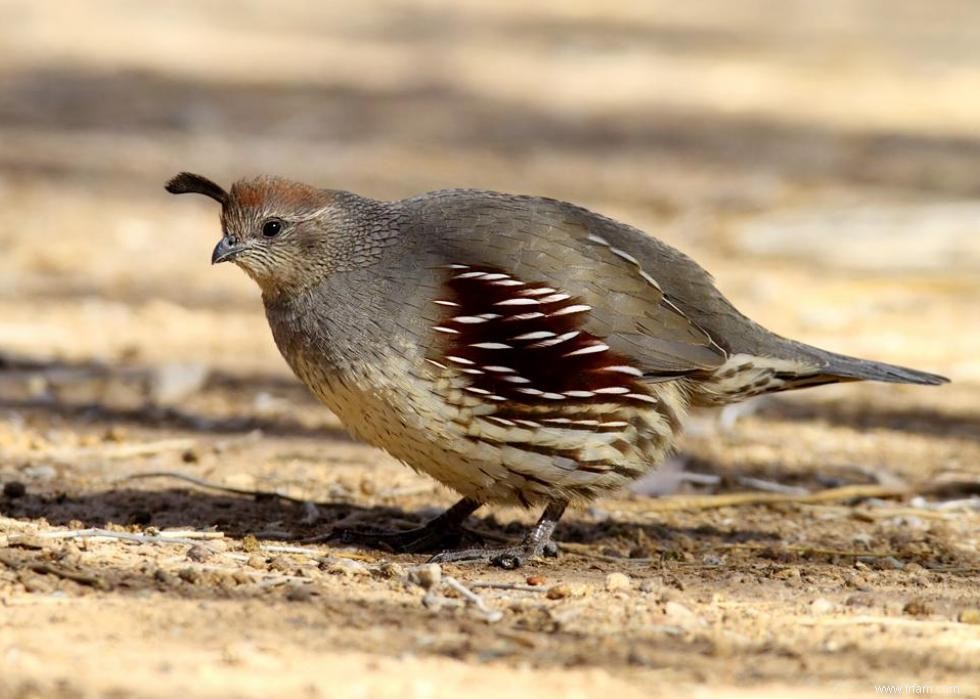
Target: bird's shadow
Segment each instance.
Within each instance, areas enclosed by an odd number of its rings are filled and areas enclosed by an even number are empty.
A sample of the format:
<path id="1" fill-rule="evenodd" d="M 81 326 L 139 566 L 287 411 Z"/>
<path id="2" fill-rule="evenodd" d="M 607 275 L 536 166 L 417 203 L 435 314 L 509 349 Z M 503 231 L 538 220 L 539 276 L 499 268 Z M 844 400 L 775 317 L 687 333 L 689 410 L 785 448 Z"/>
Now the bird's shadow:
<path id="1" fill-rule="evenodd" d="M 220 531 L 234 539 L 251 535 L 283 541 L 301 541 L 329 534 L 335 527 L 362 526 L 384 529 L 400 529 L 423 524 L 438 513 L 433 507 L 407 511 L 395 506 L 354 504 L 349 502 L 315 503 L 317 518 L 311 519 L 308 506 L 269 494 L 246 496 L 173 488 L 154 490 L 118 488 L 79 494 L 26 494 L 16 498 L 0 498 L 0 515 L 18 519 L 43 520 L 55 527 L 102 528 L 111 525 Z M 675 527 L 657 523 L 624 521 L 612 518 L 592 522 L 572 511 L 559 525 L 555 535 L 558 541 L 589 545 L 625 557 L 638 555 L 635 542 L 643 541 L 656 552 L 669 551 L 678 539 L 693 540 L 708 548 L 714 543 L 772 542 L 779 536 L 771 532 L 737 528 L 724 531 L 710 525 Z M 520 540 L 528 526 L 527 522 L 514 521 L 502 522 L 493 512 L 470 518 L 467 528 L 496 540 Z"/>

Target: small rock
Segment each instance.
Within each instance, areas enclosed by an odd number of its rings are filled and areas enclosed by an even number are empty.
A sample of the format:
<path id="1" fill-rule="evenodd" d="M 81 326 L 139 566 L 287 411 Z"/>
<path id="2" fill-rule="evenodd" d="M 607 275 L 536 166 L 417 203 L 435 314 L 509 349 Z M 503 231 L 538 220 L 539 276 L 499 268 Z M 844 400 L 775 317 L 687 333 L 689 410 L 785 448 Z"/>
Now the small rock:
<path id="1" fill-rule="evenodd" d="M 186 568 L 178 571 L 178 577 L 182 580 L 188 583 L 193 584 L 199 583 L 201 581 L 202 577 L 199 571 L 191 568 Z"/>
<path id="2" fill-rule="evenodd" d="M 313 592 L 308 585 L 296 584 L 288 585 L 285 596 L 288 601 L 297 602 L 303 602 L 308 601 L 313 597 Z"/>
<path id="3" fill-rule="evenodd" d="M 177 585 L 179 581 L 178 578 L 171 573 L 162 569 L 157 569 L 153 576 L 155 581 L 168 587 L 172 587 Z"/>
<path id="4" fill-rule="evenodd" d="M 914 598 L 905 603 L 902 612 L 914 616 L 927 616 L 934 613 L 933 605 L 927 600 L 923 598 Z"/>
<path id="5" fill-rule="evenodd" d="M 123 442 L 127 438 L 128 434 L 125 428 L 118 426 L 111 426 L 106 429 L 102 436 L 103 441 L 108 442 L 119 443 Z"/>
<path id="6" fill-rule="evenodd" d="M 880 569 L 886 570 L 890 569 L 895 570 L 903 570 L 907 564 L 894 557 L 888 556 L 879 558 L 877 564 Z"/>
<path id="7" fill-rule="evenodd" d="M 608 574 L 605 579 L 605 589 L 610 592 L 623 591 L 629 590 L 631 586 L 631 581 L 628 576 L 620 572 L 614 572 Z"/>
<path id="8" fill-rule="evenodd" d="M 191 546 L 186 555 L 187 559 L 196 562 L 203 562 L 212 557 L 212 551 L 203 545 L 197 544 L 192 546 Z"/>
<path id="9" fill-rule="evenodd" d="M 546 593 L 547 599 L 554 600 L 563 599 L 571 596 L 572 592 L 571 587 L 566 584 L 562 583 L 553 586 L 548 589 Z"/>
<path id="10" fill-rule="evenodd" d="M 526 578 L 526 584 L 533 586 L 540 586 L 545 584 L 546 580 L 543 576 L 532 575 Z"/>
<path id="11" fill-rule="evenodd" d="M 4 483 L 2 491 L 4 497 L 11 499 L 14 499 L 22 497 L 26 494 L 27 490 L 25 485 L 21 482 L 17 481 L 11 481 Z"/>
<path id="12" fill-rule="evenodd" d="M 409 581 L 427 590 L 431 589 L 436 586 L 441 582 L 442 570 L 438 564 L 431 563 L 414 567 L 409 570 L 408 575 Z"/>
<path id="13" fill-rule="evenodd" d="M 47 464 L 37 464 L 23 469 L 22 474 L 33 480 L 42 481 L 49 481 L 55 479 L 58 473 L 54 466 Z"/>
<path id="14" fill-rule="evenodd" d="M 197 363 L 168 363 L 155 368 L 150 381 L 150 396 L 155 403 L 161 405 L 175 404 L 199 391 L 203 386 L 207 379 L 209 371 L 207 366 Z"/>
<path id="15" fill-rule="evenodd" d="M 830 601 L 824 598 L 817 598 L 810 603 L 810 612 L 815 615 L 823 615 L 831 613 L 836 609 L 837 605 Z"/>
<path id="16" fill-rule="evenodd" d="M 974 625 L 980 625 L 980 608 L 969 608 L 961 611 L 956 619 L 962 623 Z"/>
<path id="17" fill-rule="evenodd" d="M 675 601 L 668 601 L 664 607 L 666 616 L 672 621 L 682 626 L 700 625 L 704 622 L 693 612 L 685 606 Z"/>
<path id="18" fill-rule="evenodd" d="M 252 553 L 257 552 L 261 550 L 261 546 L 255 535 L 249 534 L 242 539 L 242 547 L 245 552 Z"/>
<path id="19" fill-rule="evenodd" d="M 777 579 L 791 581 L 799 581 L 801 578 L 801 574 L 799 568 L 793 567 L 787 567 L 776 572 L 773 576 Z"/>
<path id="20" fill-rule="evenodd" d="M 404 568 L 399 564 L 394 562 L 386 561 L 379 566 L 376 571 L 379 576 L 390 579 L 399 579 L 405 576 Z"/>
<path id="21" fill-rule="evenodd" d="M 332 558 L 325 561 L 321 564 L 321 568 L 326 572 L 331 574 L 348 576 L 368 574 L 369 570 L 365 564 L 354 560 L 343 558 Z"/>
<path id="22" fill-rule="evenodd" d="M 187 449 L 182 453 L 181 458 L 184 463 L 198 463 L 200 459 L 199 455 L 196 450 L 192 449 Z"/>
<path id="23" fill-rule="evenodd" d="M 264 557 L 257 555 L 251 555 L 247 560 L 246 565 L 252 568 L 257 569 L 266 569 L 266 560 Z"/>
<path id="24" fill-rule="evenodd" d="M 653 578 L 649 578 L 642 581 L 639 586 L 639 590 L 644 593 L 651 593 L 660 590 L 663 585 L 663 581 Z"/>

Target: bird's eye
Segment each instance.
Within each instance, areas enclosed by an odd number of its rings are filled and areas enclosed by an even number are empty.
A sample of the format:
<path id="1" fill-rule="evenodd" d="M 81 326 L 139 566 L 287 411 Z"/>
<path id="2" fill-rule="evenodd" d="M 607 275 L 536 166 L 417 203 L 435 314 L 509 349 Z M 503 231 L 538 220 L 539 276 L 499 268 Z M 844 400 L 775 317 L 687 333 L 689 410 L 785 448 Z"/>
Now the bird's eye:
<path id="1" fill-rule="evenodd" d="M 282 222 L 276 219 L 271 219 L 263 223 L 262 232 L 265 237 L 273 237 L 279 234 L 283 227 Z"/>

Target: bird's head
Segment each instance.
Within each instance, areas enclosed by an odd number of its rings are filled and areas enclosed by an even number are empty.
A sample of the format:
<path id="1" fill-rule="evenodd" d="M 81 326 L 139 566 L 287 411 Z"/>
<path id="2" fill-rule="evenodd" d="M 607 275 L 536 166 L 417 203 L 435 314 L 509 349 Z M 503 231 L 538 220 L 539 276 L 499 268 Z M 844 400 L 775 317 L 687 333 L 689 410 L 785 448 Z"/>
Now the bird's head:
<path id="1" fill-rule="evenodd" d="M 173 194 L 196 193 L 210 197 L 221 204 L 222 238 L 214 248 L 211 259 L 213 264 L 229 261 L 234 262 L 255 280 L 266 295 L 277 295 L 305 288 L 337 268 L 349 244 L 350 208 L 339 192 L 321 189 L 275 177 L 262 177 L 236 181 L 228 192 L 204 176 L 183 172 L 167 182 L 166 189 Z"/>

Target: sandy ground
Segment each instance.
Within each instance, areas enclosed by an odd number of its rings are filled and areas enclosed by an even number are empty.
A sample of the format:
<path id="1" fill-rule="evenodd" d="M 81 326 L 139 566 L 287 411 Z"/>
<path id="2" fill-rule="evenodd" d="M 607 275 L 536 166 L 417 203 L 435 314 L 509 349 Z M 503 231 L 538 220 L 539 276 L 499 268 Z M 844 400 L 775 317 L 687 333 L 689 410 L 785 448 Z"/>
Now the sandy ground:
<path id="1" fill-rule="evenodd" d="M 275 3 L 0 2 L 0 532 L 0 696 L 20 697 L 731 696 L 872 696 L 876 683 L 980 691 L 980 193 L 980 10 L 973 2 L 554 2 L 446 3 Z M 208 267 L 219 224 L 209 202 L 168 198 L 161 183 L 184 168 L 221 180 L 266 171 L 388 199 L 443 186 L 477 186 L 569 198 L 642 227 L 698 258 L 744 311 L 780 332 L 832 349 L 947 373 L 955 382 L 937 389 L 875 385 L 828 387 L 755 403 L 740 413 L 694 415 L 678 456 L 641 490 L 569 512 L 558 531 L 564 554 L 515 572 L 445 565 L 438 580 L 421 558 L 298 542 L 342 524 L 402 525 L 419 522 L 453 501 L 452 495 L 347 434 L 292 378 L 271 342 L 254 288 L 236 269 Z M 534 513 L 487 509 L 472 524 L 488 536 L 516 537 Z M 221 491 L 177 479 L 180 474 L 244 492 Z M 481 608 L 454 587 L 454 581 L 482 598 Z"/>

